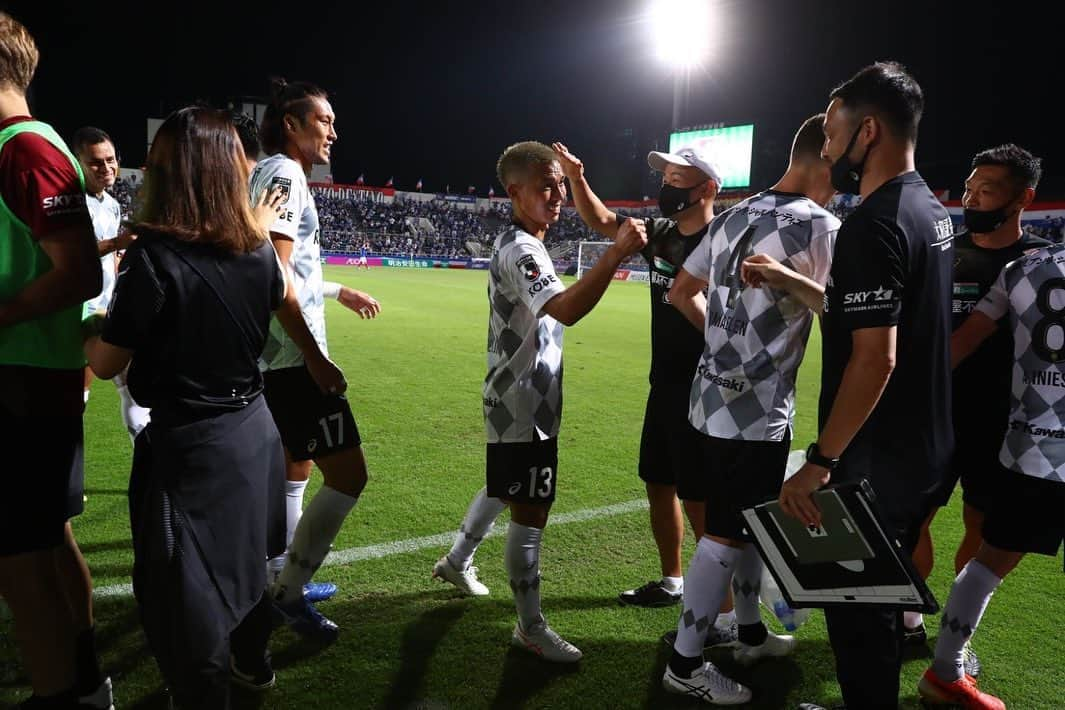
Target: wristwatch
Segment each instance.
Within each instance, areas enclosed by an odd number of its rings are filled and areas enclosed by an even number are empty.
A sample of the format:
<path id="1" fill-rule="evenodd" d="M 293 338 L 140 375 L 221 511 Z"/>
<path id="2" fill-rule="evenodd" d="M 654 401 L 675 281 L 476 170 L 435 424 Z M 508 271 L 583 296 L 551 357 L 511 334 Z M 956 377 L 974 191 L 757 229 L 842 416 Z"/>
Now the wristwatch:
<path id="1" fill-rule="evenodd" d="M 820 450 L 816 441 L 809 445 L 806 451 L 806 461 L 817 466 L 825 468 L 831 471 L 838 465 L 840 458 L 831 458 L 823 455 Z"/>

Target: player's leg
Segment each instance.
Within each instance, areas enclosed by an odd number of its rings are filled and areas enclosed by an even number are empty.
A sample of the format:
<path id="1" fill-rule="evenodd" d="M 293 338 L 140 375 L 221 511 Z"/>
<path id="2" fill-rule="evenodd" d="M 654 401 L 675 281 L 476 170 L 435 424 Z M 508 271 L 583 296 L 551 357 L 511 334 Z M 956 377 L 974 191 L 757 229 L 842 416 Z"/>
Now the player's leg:
<path id="1" fill-rule="evenodd" d="M 651 532 L 658 550 L 662 577 L 658 580 L 652 580 L 639 587 L 622 592 L 618 600 L 624 604 L 646 607 L 668 606 L 679 602 L 683 591 L 683 572 L 681 564 L 681 547 L 684 535 L 684 520 L 676 493 L 675 467 L 667 429 L 673 421 L 665 418 L 665 410 L 669 403 L 658 389 L 652 388 L 647 399 L 639 452 L 638 475 L 644 481 L 648 501 Z"/>
<path id="2" fill-rule="evenodd" d="M 918 538 L 912 557 L 914 568 L 921 578 L 927 580 L 930 575 L 934 565 L 934 548 L 930 528 L 932 522 L 940 507 L 934 506 L 931 512 L 922 524 Z M 908 646 L 924 646 L 927 636 L 922 612 L 906 611 L 903 614 L 903 642 Z"/>
<path id="3" fill-rule="evenodd" d="M 90 368 L 87 365 L 83 370 L 83 399 L 86 404 L 89 399 L 91 391 L 91 384 L 94 378 L 94 374 Z"/>
<path id="4" fill-rule="evenodd" d="M 305 491 L 312 471 L 313 463 L 310 459 L 299 461 L 293 460 L 291 453 L 285 447 L 285 493 L 286 527 L 285 550 L 291 545 L 295 530 L 302 516 Z M 282 554 L 270 559 L 267 564 L 269 585 L 276 582 L 283 568 L 286 555 Z"/>
<path id="5" fill-rule="evenodd" d="M 450 550 L 438 560 L 433 569 L 432 577 L 449 582 L 465 594 L 476 596 L 488 595 L 489 590 L 477 577 L 477 570 L 472 564 L 473 558 L 479 545 L 494 526 L 496 520 L 506 505 L 502 500 L 488 495 L 486 488 L 482 488 L 476 494 L 470 504 Z"/>
<path id="6" fill-rule="evenodd" d="M 969 560 L 973 558 L 983 541 L 982 531 L 985 519 L 985 513 L 996 498 L 998 486 L 996 481 L 1001 470 L 996 451 L 993 456 L 989 456 L 983 459 L 982 463 L 974 461 L 970 469 L 962 473 L 961 480 L 963 492 L 963 502 L 962 515 L 964 527 L 964 533 L 955 556 L 955 569 L 958 573 Z"/>
<path id="7" fill-rule="evenodd" d="M 92 596 L 93 585 L 89 569 L 72 532 L 69 520 L 65 526 L 64 543 L 54 550 L 54 564 L 64 595 L 75 638 L 76 690 L 80 697 L 99 697 L 93 706 L 109 708 L 111 704 L 111 682 L 101 671 L 96 643 Z"/>
<path id="8" fill-rule="evenodd" d="M 1028 552 L 1056 556 L 1065 540 L 1065 486 L 1057 482 L 1029 476 L 1001 467 L 995 484 L 996 497 L 989 501 L 982 533 L 984 541 L 973 558 L 966 564 L 956 578 L 945 606 L 933 664 L 923 676 L 918 688 L 923 697 L 938 702 L 959 702 L 976 697 L 984 704 L 971 707 L 1005 707 L 995 698 L 979 692 L 964 671 L 965 649 L 981 621 L 992 596 L 1004 577 L 1010 573 Z"/>
<path id="9" fill-rule="evenodd" d="M 487 494 L 505 500 L 512 511 L 505 544 L 504 561 L 514 599 L 518 617 L 512 636 L 513 645 L 523 648 L 549 661 L 567 663 L 579 661 L 582 654 L 578 649 L 561 638 L 547 623 L 542 614 L 539 560 L 543 533 L 555 495 L 558 463 L 557 438 L 533 442 L 489 444 L 487 448 L 486 467 Z"/>
<path id="10" fill-rule="evenodd" d="M 73 629 L 54 563 L 54 548 L 17 553 L 6 548 L 0 550 L 0 592 L 10 608 L 14 622 L 14 637 L 34 694 L 42 698 L 57 696 L 69 692 L 74 685 L 76 678 Z M 62 525 L 58 522 L 55 536 L 60 545 L 62 538 Z"/>
<path id="11" fill-rule="evenodd" d="M 304 588 L 325 558 L 344 521 L 353 508 L 366 483 L 367 471 L 358 429 L 347 400 L 343 396 L 322 394 L 304 366 L 267 372 L 264 376 L 267 401 L 285 447 L 288 459 L 302 464 L 289 470 L 296 479 L 309 475 L 308 461 L 313 459 L 323 473 L 324 483 L 299 517 L 281 572 L 271 587 L 271 595 L 282 617 L 296 632 L 325 641 L 336 639 L 337 626 L 320 614 L 304 596 Z M 293 491 L 292 512 L 295 518 L 299 492 L 297 482 L 290 482 L 289 489 Z"/>

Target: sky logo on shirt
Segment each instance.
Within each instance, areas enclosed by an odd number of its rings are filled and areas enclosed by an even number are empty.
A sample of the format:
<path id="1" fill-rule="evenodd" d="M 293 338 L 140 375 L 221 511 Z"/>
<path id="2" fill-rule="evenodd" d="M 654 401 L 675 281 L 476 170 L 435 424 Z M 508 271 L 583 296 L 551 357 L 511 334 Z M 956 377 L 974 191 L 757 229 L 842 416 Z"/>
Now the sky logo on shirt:
<path id="1" fill-rule="evenodd" d="M 86 205 L 85 200 L 85 195 L 80 193 L 74 193 L 72 194 L 64 194 L 51 196 L 42 198 L 42 206 L 43 210 L 48 217 L 74 213 L 84 210 Z"/>
<path id="2" fill-rule="evenodd" d="M 863 304 L 871 302 L 883 302 L 891 300 L 893 293 L 893 289 L 885 289 L 881 286 L 874 290 L 853 292 L 845 294 L 843 300 L 843 305 L 850 305 Z"/>

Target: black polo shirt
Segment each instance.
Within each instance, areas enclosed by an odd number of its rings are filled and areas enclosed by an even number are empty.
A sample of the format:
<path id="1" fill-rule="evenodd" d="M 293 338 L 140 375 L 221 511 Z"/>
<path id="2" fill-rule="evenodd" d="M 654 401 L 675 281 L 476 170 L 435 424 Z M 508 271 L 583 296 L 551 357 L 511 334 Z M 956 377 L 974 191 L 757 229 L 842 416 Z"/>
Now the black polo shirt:
<path id="1" fill-rule="evenodd" d="M 122 258 L 102 338 L 108 343 L 135 351 L 127 379 L 131 394 L 138 403 L 151 409 L 153 421 L 188 422 L 243 408 L 262 392 L 263 382 L 257 363 L 265 342 L 272 312 L 280 306 L 284 295 L 284 282 L 273 247 L 266 240 L 252 253 L 234 254 L 205 245 L 181 241 L 164 234 L 141 234 Z"/>
<path id="2" fill-rule="evenodd" d="M 822 429 L 835 401 L 842 376 L 852 352 L 852 332 L 858 329 L 897 326 L 895 368 L 879 401 L 844 453 L 833 480 L 839 482 L 868 478 L 886 514 L 894 524 L 909 526 L 926 513 L 929 495 L 947 472 L 953 447 L 950 353 L 953 225 L 948 214 L 916 171 L 891 179 L 867 197 L 842 224 L 838 234 L 822 317 L 823 351 L 819 420 Z"/>
<path id="3" fill-rule="evenodd" d="M 647 244 L 641 252 L 649 267 L 651 310 L 651 362 L 649 380 L 651 385 L 677 391 L 683 399 L 686 408 L 694 374 L 704 348 L 704 337 L 669 300 L 668 293 L 685 261 L 707 233 L 707 226 L 694 235 L 682 235 L 675 220 L 665 218 L 646 219 Z"/>
<path id="4" fill-rule="evenodd" d="M 1010 327 L 1001 327 L 954 370 L 953 390 L 955 442 L 959 461 L 969 462 L 984 461 L 988 466 L 996 467 L 1009 416 L 1012 370 L 1014 361 L 1013 342 Z M 953 329 L 960 327 L 987 293 L 1005 266 L 1028 251 L 1050 245 L 1048 241 L 1025 232 L 1013 244 L 995 250 L 977 246 L 968 231 L 964 230 L 954 236 L 953 302 Z"/>

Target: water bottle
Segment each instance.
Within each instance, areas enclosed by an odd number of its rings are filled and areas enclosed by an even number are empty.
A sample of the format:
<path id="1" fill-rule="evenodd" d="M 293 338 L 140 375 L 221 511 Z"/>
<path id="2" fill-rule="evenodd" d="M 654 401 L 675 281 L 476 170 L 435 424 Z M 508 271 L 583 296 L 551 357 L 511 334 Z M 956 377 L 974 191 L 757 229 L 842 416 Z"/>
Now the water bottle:
<path id="1" fill-rule="evenodd" d="M 774 579 L 768 570 L 764 570 L 761 583 L 760 596 L 761 602 L 770 609 L 787 631 L 795 631 L 806 621 L 810 614 L 810 609 L 792 609 L 784 598 Z"/>

